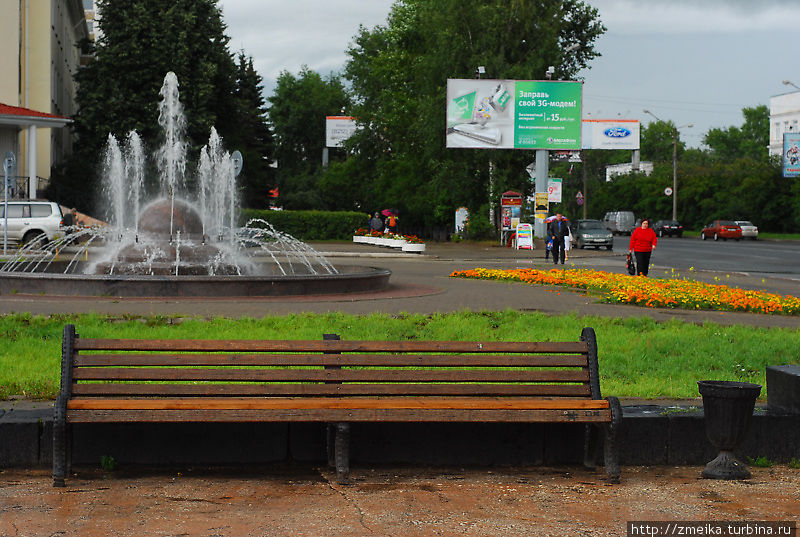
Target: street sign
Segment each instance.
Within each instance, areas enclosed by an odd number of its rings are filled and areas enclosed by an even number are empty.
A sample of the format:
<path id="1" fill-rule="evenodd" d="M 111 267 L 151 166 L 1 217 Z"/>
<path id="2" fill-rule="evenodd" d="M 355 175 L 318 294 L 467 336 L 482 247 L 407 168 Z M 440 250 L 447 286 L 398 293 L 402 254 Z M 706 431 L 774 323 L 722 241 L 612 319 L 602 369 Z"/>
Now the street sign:
<path id="1" fill-rule="evenodd" d="M 15 167 L 15 156 L 13 152 L 10 151 L 6 153 L 4 160 L 4 171 L 6 174 L 10 171 Z"/>
<path id="2" fill-rule="evenodd" d="M 237 150 L 232 153 L 231 158 L 233 162 L 235 170 L 235 174 L 237 177 L 241 173 L 243 166 L 243 155 Z"/>
<path id="3" fill-rule="evenodd" d="M 535 162 L 531 162 L 526 168 L 526 170 L 531 178 L 531 179 L 535 179 L 536 175 L 535 164 Z"/>
<path id="4" fill-rule="evenodd" d="M 670 196 L 674 193 L 673 192 L 672 188 L 668 187 L 666 188 L 665 188 L 664 192 L 666 196 Z"/>

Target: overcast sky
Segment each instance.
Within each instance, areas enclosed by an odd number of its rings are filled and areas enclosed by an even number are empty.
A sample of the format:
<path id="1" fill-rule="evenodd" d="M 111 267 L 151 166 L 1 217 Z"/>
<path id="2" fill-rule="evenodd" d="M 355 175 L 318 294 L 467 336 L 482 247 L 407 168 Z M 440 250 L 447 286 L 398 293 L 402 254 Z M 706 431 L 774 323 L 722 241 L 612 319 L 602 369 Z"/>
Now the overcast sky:
<path id="1" fill-rule="evenodd" d="M 672 120 L 679 126 L 693 123 L 693 128 L 681 128 L 681 139 L 696 147 L 710 128 L 742 125 L 741 108 L 768 103 L 771 96 L 796 90 L 781 83 L 787 79 L 800 86 L 800 53 L 795 51 L 800 15 L 800 0 L 587 0 L 588 4 L 598 8 L 607 32 L 596 42 L 601 55 L 579 74 L 585 80 L 583 109 L 584 117 L 640 119 L 645 124 L 653 119 L 642 111 L 646 108 L 663 120 Z M 233 51 L 241 49 L 254 58 L 256 68 L 263 77 L 267 94 L 271 94 L 277 76 L 285 70 L 296 74 L 303 64 L 324 75 L 343 69 L 345 53 L 360 24 L 369 28 L 385 23 L 393 0 L 225 0 L 221 2 Z"/>

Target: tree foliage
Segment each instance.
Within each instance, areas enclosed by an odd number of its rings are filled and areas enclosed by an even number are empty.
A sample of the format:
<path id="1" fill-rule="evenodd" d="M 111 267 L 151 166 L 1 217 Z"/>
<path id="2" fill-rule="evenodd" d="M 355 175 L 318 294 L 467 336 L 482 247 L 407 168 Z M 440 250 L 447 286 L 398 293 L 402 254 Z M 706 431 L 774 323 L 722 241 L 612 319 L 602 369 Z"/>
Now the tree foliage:
<path id="1" fill-rule="evenodd" d="M 187 122 L 187 138 L 192 156 L 208 141 L 210 129 L 213 125 L 226 141 L 233 140 L 243 123 L 262 132 L 254 140 L 253 152 L 265 151 L 263 127 L 253 125 L 258 116 L 241 103 L 253 97 L 243 95 L 261 82 L 246 75 L 238 80 L 248 87 L 237 87 L 237 66 L 230 51 L 221 12 L 216 0 L 98 0 L 102 36 L 95 46 L 95 59 L 77 73 L 79 111 L 74 121 L 79 143 L 59 186 L 64 195 L 80 207 L 86 207 L 90 201 L 83 193 L 97 191 L 97 172 L 101 153 L 109 132 L 121 140 L 132 130 L 136 130 L 149 147 L 157 147 L 161 134 L 157 124 L 159 91 L 166 73 L 172 70 L 177 75 Z M 250 150 L 249 139 L 242 136 L 238 141 L 245 151 Z"/>
<path id="2" fill-rule="evenodd" d="M 278 162 L 278 182 L 280 186 L 281 203 L 288 209 L 315 209 L 332 208 L 319 189 L 323 150 L 325 146 L 325 116 L 338 115 L 351 105 L 341 79 L 333 75 L 326 78 L 304 66 L 297 76 L 285 71 L 281 73 L 270 101 L 269 118 L 277 145 L 275 155 Z"/>
<path id="3" fill-rule="evenodd" d="M 779 163 L 766 155 L 769 132 L 768 109 L 762 105 L 742 110 L 745 120 L 743 126 L 709 130 L 705 138 L 708 149 L 683 149 L 679 141 L 678 166 L 678 220 L 689 229 L 699 229 L 714 219 L 734 219 L 751 220 L 763 231 L 783 232 L 794 231 L 800 226 L 800 182 L 782 177 Z M 643 157 L 656 162 L 653 174 L 634 173 L 606 182 L 599 167 L 586 170 L 590 178 L 589 217 L 601 219 L 607 210 L 633 210 L 637 216 L 658 219 L 672 218 L 672 199 L 664 194 L 664 189 L 673 185 L 671 144 L 673 128 L 670 123 L 654 122 L 642 130 L 641 146 Z M 589 156 L 601 151 L 586 151 Z"/>
<path id="4" fill-rule="evenodd" d="M 237 108 L 236 115 L 239 120 L 238 127 L 226 137 L 226 144 L 232 149 L 239 149 L 243 156 L 244 165 L 239 180 L 242 191 L 242 202 L 245 207 L 256 208 L 268 207 L 268 190 L 276 185 L 274 170 L 271 166 L 271 157 L 275 151 L 272 134 L 269 128 L 266 103 L 263 94 L 262 78 L 254 68 L 253 59 L 240 52 L 237 58 L 237 71 L 235 100 Z"/>
<path id="5" fill-rule="evenodd" d="M 402 209 L 405 224 L 442 225 L 452 220 L 454 208 L 465 204 L 474 211 L 509 188 L 525 191 L 530 188 L 525 168 L 531 159 L 531 154 L 485 150 L 447 150 L 444 146 L 447 78 L 473 78 L 477 66 L 484 65 L 487 77 L 514 79 L 542 78 L 549 64 L 556 66 L 555 78 L 572 78 L 597 55 L 593 42 L 606 30 L 597 19 L 597 11 L 578 0 L 529 2 L 519 0 L 409 0 L 394 4 L 386 26 L 360 28 L 349 51 L 345 74 L 356 97 L 355 112 L 363 129 L 350 141 L 351 159 L 358 160 L 352 174 L 337 174 L 334 182 L 338 188 L 350 191 L 361 189 L 367 211 L 389 206 Z M 566 56 L 562 51 L 574 43 L 580 47 Z M 489 193 L 490 165 L 493 171 L 494 189 Z"/>
<path id="6" fill-rule="evenodd" d="M 714 157 L 728 161 L 744 157 L 760 160 L 767 158 L 769 141 L 769 109 L 765 104 L 750 108 L 746 107 L 742 110 L 745 120 L 741 128 L 733 126 L 726 129 L 715 128 L 710 130 L 704 137 L 705 144 L 709 146 Z"/>

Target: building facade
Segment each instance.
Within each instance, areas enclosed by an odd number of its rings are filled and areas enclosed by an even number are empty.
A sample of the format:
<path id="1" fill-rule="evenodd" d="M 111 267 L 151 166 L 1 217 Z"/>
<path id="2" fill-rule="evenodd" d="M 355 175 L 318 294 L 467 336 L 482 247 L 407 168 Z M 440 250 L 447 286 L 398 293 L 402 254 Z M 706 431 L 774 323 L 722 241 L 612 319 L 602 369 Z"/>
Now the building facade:
<path id="1" fill-rule="evenodd" d="M 82 0 L 2 0 L 0 23 L 0 72 L 5 74 L 0 79 L 0 103 L 26 110 L 20 117 L 30 118 L 42 114 L 68 119 L 76 113 L 76 86 L 74 77 L 81 64 L 81 41 L 89 37 L 84 8 Z M 28 195 L 33 198 L 48 184 L 52 167 L 63 161 L 72 150 L 73 140 L 70 130 L 61 126 L 69 122 L 53 122 L 45 126 L 38 122 L 25 121 L 15 122 L 14 114 L 5 114 L 0 121 L 0 155 L 12 150 L 18 158 L 14 175 L 25 181 Z"/>
<path id="2" fill-rule="evenodd" d="M 769 155 L 781 155 L 783 147 L 783 133 L 800 133 L 800 91 L 795 91 L 790 93 L 774 96 L 770 98 L 770 130 Z"/>

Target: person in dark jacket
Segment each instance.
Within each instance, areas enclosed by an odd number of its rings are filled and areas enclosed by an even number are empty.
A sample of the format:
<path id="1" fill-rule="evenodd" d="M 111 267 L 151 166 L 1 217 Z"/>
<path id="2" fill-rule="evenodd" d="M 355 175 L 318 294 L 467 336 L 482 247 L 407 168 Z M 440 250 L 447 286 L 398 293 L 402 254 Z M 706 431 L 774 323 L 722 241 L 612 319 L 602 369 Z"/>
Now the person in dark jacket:
<path id="1" fill-rule="evenodd" d="M 377 211 L 369 221 L 370 231 L 381 232 L 384 230 L 384 223 L 380 216 L 380 215 Z"/>
<path id="2" fill-rule="evenodd" d="M 553 240 L 553 258 L 554 264 L 558 264 L 559 261 L 563 265 L 565 261 L 565 243 L 564 239 L 569 233 L 567 220 L 563 218 L 561 213 L 557 213 L 555 220 L 549 223 L 548 228 L 548 236 Z"/>

